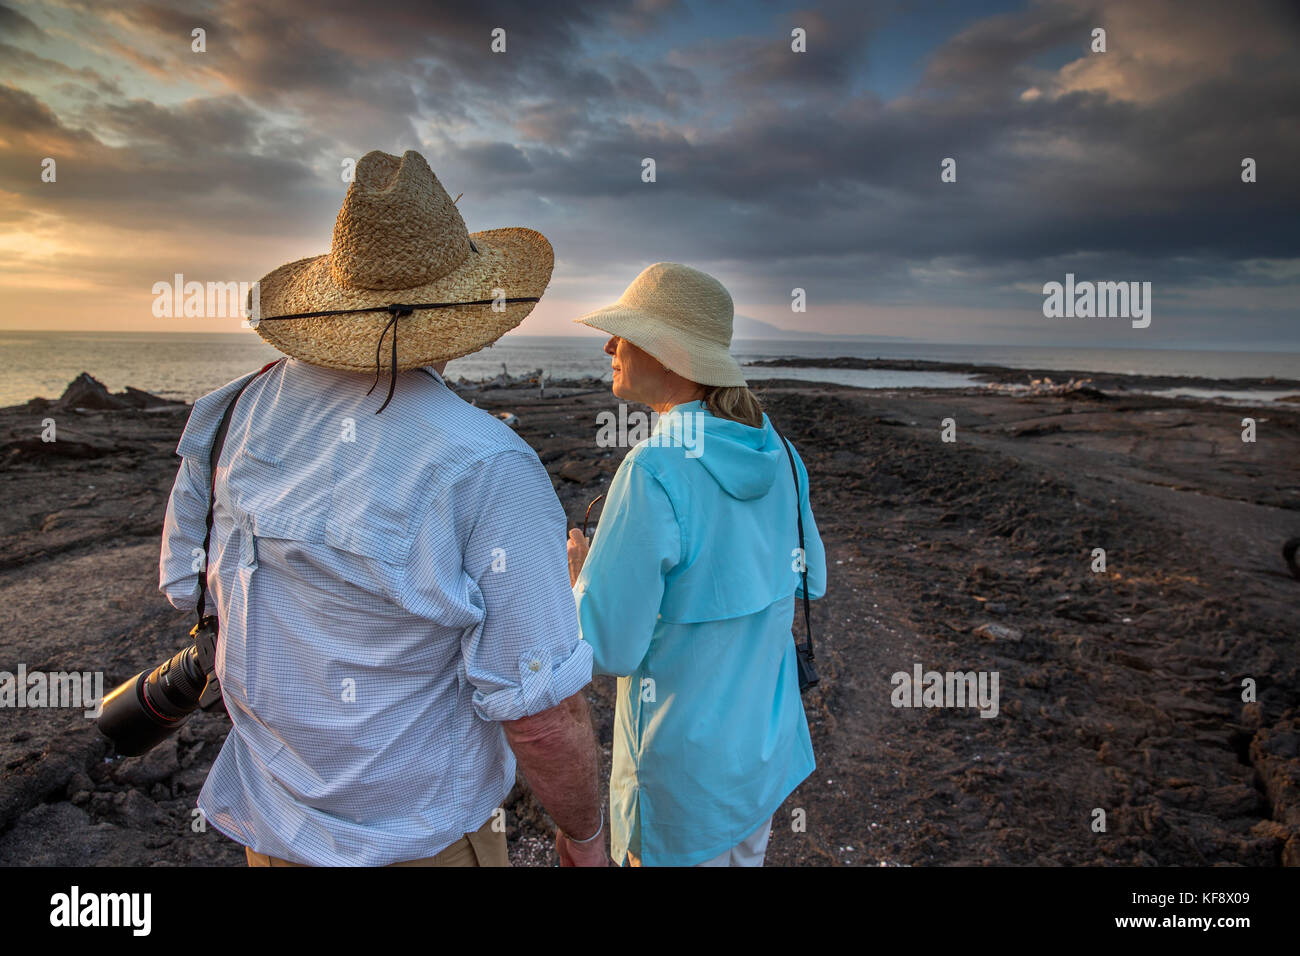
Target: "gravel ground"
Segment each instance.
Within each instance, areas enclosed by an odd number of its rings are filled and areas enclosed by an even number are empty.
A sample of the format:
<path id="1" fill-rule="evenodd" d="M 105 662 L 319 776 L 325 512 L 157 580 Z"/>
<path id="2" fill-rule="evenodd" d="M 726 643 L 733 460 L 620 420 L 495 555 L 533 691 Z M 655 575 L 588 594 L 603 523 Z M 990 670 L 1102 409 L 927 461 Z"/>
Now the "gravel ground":
<path id="1" fill-rule="evenodd" d="M 830 563 L 828 596 L 813 606 L 823 684 L 805 697 L 819 767 L 776 814 L 769 865 L 1272 865 L 1300 863 L 1300 689 L 1295 614 L 1300 588 L 1280 559 L 1282 542 L 1300 533 L 1300 411 L 1127 396 L 1013 398 L 972 389 L 877 392 L 772 380 L 758 386 L 774 422 L 796 443 L 810 470 L 813 505 Z M 175 652 L 189 623 L 156 590 L 158 541 L 185 406 L 59 414 L 59 442 L 32 441 L 49 409 L 24 406 L 0 410 L 0 486 L 10 507 L 0 513 L 1 670 L 103 670 L 107 688 Z M 229 725 L 215 716 L 197 715 L 175 737 L 142 758 L 112 758 L 108 744 L 78 711 L 0 709 L 0 864 L 243 865 L 242 850 L 217 832 L 193 828 L 194 799 Z M 517 413 L 521 435 L 539 451 L 573 524 L 608 483 L 623 453 L 594 446 L 595 414 L 615 401 L 601 388 L 467 392 L 485 408 Z M 891 676 L 923 670 L 999 673 L 997 717 L 968 708 L 893 707 Z M 508 833 L 514 865 L 555 865 L 550 823 L 521 782 L 507 803 Z M 588 690 L 608 772 L 614 681 L 599 677 Z M 1240 419 L 1256 416 L 1260 440 L 1242 443 Z M 957 423 L 956 442 L 939 440 L 945 417 Z M 1094 548 L 1106 549 L 1106 571 L 1092 570 Z M 1242 700 L 1247 678 L 1255 683 L 1255 702 Z"/>

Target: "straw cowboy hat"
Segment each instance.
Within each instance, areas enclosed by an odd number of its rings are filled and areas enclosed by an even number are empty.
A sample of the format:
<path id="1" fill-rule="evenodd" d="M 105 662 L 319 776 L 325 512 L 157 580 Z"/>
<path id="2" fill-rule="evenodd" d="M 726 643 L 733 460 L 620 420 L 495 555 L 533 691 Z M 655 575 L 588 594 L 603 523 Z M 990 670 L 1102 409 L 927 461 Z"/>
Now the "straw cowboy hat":
<path id="1" fill-rule="evenodd" d="M 507 228 L 469 233 L 457 208 L 421 154 L 409 150 L 399 157 L 374 150 L 360 159 L 335 224 L 330 253 L 283 265 L 259 280 L 256 308 L 250 303 L 250 322 L 262 338 L 283 352 L 314 365 L 355 371 L 378 370 L 378 348 L 392 330 L 392 373 L 461 357 L 489 345 L 524 320 L 546 289 L 553 267 L 553 248 L 544 236 L 528 228 Z"/>
<path id="2" fill-rule="evenodd" d="M 573 320 L 627 340 L 651 355 L 665 367 L 691 381 L 710 386 L 746 386 L 742 369 L 729 352 L 733 326 L 733 301 L 719 280 L 698 270 L 676 263 L 660 262 L 646 268 L 615 303 Z"/>

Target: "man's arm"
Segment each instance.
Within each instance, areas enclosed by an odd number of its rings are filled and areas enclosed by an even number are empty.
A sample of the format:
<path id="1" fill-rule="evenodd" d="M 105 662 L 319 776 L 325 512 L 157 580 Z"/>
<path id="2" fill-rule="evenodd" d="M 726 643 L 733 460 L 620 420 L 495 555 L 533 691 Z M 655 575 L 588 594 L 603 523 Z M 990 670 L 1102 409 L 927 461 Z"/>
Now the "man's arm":
<path id="1" fill-rule="evenodd" d="M 563 865 L 603 866 L 608 864 L 606 829 L 601 811 L 598 778 L 598 755 L 584 690 L 579 691 L 556 706 L 536 714 L 502 724 L 509 744 L 516 755 L 518 766 L 538 799 L 559 827 L 556 844 Z M 576 843 L 575 838 L 589 842 Z"/>
<path id="2" fill-rule="evenodd" d="M 203 548 L 209 494 L 205 478 L 191 459 L 182 459 L 166 510 L 160 556 L 160 588 L 174 607 L 186 611 L 193 610 L 197 603 L 199 575 L 205 572 L 206 557 Z"/>
<path id="3" fill-rule="evenodd" d="M 199 589 L 199 576 L 206 573 L 207 556 L 203 547 L 207 531 L 207 514 L 212 490 L 211 457 L 215 433 L 226 409 L 235 402 L 248 384 L 276 363 L 270 363 L 259 371 L 239 378 L 195 401 L 177 449 L 182 459 L 167 506 L 160 557 L 160 587 L 174 607 L 187 611 L 196 608 Z"/>
<path id="4" fill-rule="evenodd" d="M 596 832 L 601 823 L 597 757 L 583 690 L 591 682 L 592 650 L 580 639 L 562 539 L 567 520 L 544 468 L 531 450 L 513 449 L 467 465 L 446 491 L 432 502 L 413 543 L 403 595 L 407 610 L 435 620 L 441 613 L 447 577 L 466 582 L 472 601 L 485 609 L 481 625 L 465 629 L 461 641 L 463 676 L 475 688 L 469 702 L 480 719 L 500 723 L 524 775 L 558 826 L 582 840 Z M 564 833 L 556 837 L 563 863 L 575 859 L 585 866 L 606 864 L 604 828 L 601 836 L 567 857 Z M 459 552 L 446 546 L 449 525 L 460 543 Z"/>

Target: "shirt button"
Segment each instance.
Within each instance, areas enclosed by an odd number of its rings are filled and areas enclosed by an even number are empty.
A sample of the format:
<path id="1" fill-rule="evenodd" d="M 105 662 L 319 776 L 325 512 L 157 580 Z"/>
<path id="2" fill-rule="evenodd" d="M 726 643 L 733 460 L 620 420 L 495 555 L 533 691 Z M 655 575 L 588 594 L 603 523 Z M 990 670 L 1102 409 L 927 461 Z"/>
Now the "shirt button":
<path id="1" fill-rule="evenodd" d="M 532 660 L 529 665 L 530 670 L 537 672 L 540 668 L 540 661 L 536 660 Z"/>

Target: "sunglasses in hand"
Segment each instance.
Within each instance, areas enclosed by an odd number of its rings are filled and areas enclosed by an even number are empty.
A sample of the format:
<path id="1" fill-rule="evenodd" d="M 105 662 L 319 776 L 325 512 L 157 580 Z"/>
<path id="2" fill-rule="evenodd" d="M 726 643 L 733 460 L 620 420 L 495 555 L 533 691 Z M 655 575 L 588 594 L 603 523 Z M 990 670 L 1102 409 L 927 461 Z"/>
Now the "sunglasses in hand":
<path id="1" fill-rule="evenodd" d="M 593 507 L 605 497 L 603 493 L 591 501 L 587 506 L 583 522 L 582 531 L 584 538 L 588 538 L 588 525 Z"/>

